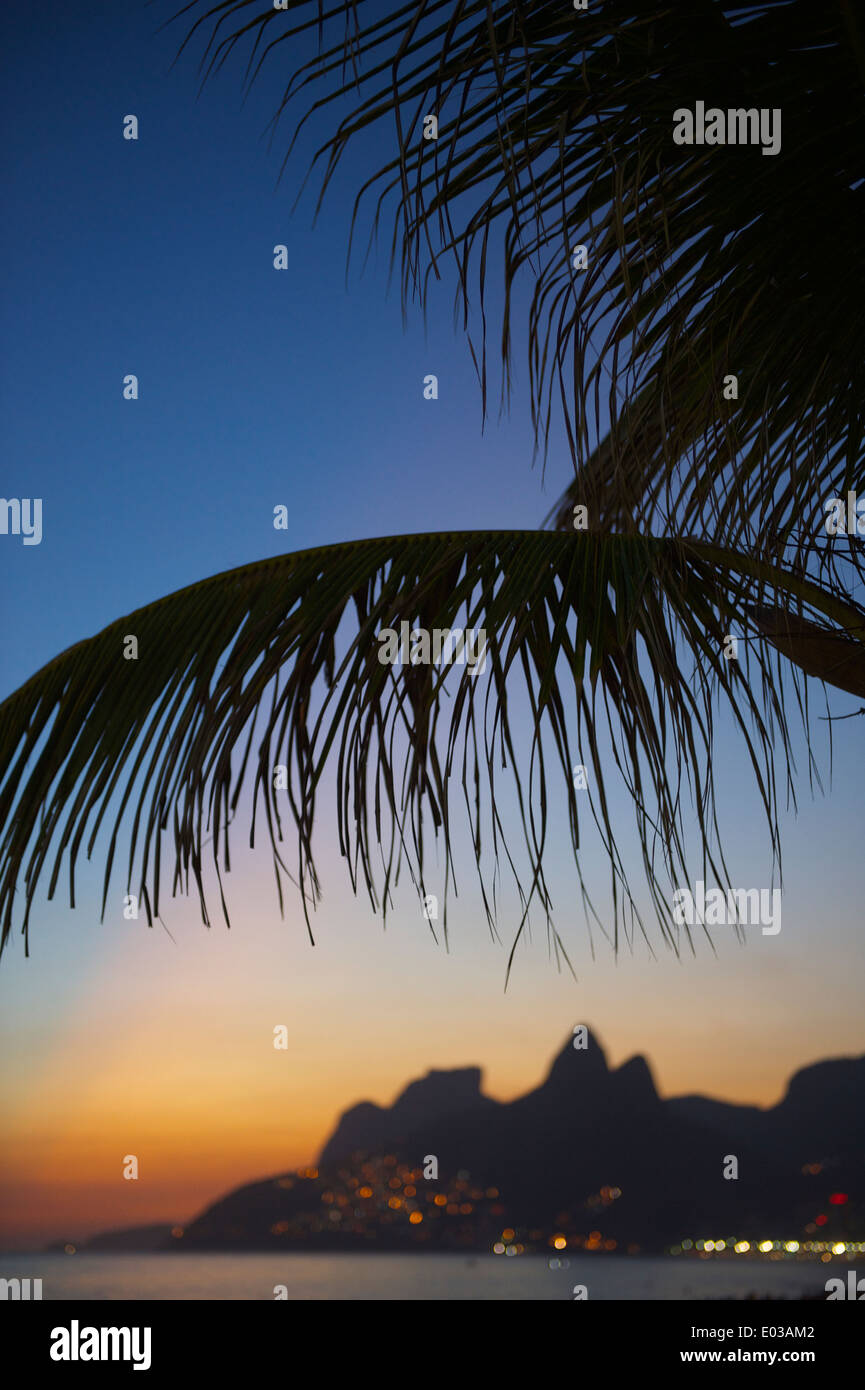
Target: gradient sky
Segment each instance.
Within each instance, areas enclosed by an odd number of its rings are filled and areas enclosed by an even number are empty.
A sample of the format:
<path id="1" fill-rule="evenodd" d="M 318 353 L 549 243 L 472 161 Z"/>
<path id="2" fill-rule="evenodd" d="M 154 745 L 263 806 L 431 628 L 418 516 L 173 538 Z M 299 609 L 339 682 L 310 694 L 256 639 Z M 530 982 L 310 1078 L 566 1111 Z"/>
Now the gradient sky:
<path id="1" fill-rule="evenodd" d="M 465 341 L 453 328 L 453 281 L 437 287 L 426 327 L 414 311 L 404 327 L 397 291 L 388 292 L 386 248 L 344 279 L 349 218 L 365 152 L 348 159 L 314 230 L 310 196 L 291 214 L 309 142 L 275 187 L 284 143 L 268 151 L 265 130 L 279 90 L 280 65 L 242 107 L 238 61 L 197 98 L 196 51 L 170 70 L 183 29 L 155 32 L 173 6 L 50 1 L 1 14 L 4 220 L 0 228 L 3 317 L 0 434 L 3 496 L 43 497 L 45 538 L 37 548 L 0 536 L 3 649 L 0 695 L 7 694 L 59 651 L 132 609 L 202 577 L 267 555 L 361 535 L 538 525 L 570 476 L 564 451 L 552 450 L 545 491 L 533 455 L 521 360 L 511 416 L 481 428 L 480 394 Z M 450 951 L 432 940 L 412 893 L 399 893 L 386 933 L 366 902 L 353 900 L 324 801 L 318 866 L 325 892 L 311 946 L 296 902 L 280 922 L 268 854 L 239 851 L 230 882 L 233 929 L 201 927 L 196 905 L 178 900 L 163 911 L 170 932 L 121 919 L 121 878 L 100 926 L 100 864 L 82 873 L 74 913 L 62 893 L 34 910 L 29 960 L 16 939 L 0 966 L 3 1074 L 0 1243 L 24 1243 L 152 1220 L 184 1220 L 231 1185 L 314 1159 L 340 1109 L 364 1097 L 388 1104 L 406 1082 L 432 1066 L 483 1065 L 489 1093 L 507 1099 L 536 1084 L 578 1021 L 592 1026 L 615 1066 L 638 1050 L 648 1055 L 663 1095 L 697 1090 L 742 1102 L 775 1103 L 794 1069 L 818 1058 L 862 1052 L 861 731 L 854 720 L 836 726 L 834 779 L 826 797 L 803 786 L 799 814 L 785 817 L 784 931 L 772 939 L 750 930 L 744 947 L 722 933 L 678 959 L 657 942 L 614 956 L 599 938 L 593 960 L 561 818 L 551 873 L 556 915 L 579 979 L 557 973 L 542 925 L 521 945 L 507 994 L 502 990 L 516 907 L 506 897 L 498 942 L 490 939 L 462 841 L 460 898 L 452 904 Z M 716 756 L 723 821 L 738 884 L 768 885 L 772 866 L 746 757 L 722 719 Z M 604 904 L 605 864 L 588 850 L 585 870 Z M 631 814 L 624 794 L 612 803 L 627 846 Z M 121 1180 L 124 1154 L 139 1155 L 140 1182 Z M 271 248 L 287 243 L 292 269 L 274 272 Z M 121 400 L 125 373 L 140 376 L 140 400 Z M 422 400 L 422 376 L 439 375 L 440 400 Z M 138 142 L 121 139 L 123 115 L 140 118 Z M 289 506 L 289 532 L 271 527 L 276 503 Z M 288 1026 L 289 1051 L 272 1049 L 273 1026 Z M 818 759 L 827 769 L 825 725 L 816 724 Z M 833 712 L 853 707 L 839 693 Z"/>

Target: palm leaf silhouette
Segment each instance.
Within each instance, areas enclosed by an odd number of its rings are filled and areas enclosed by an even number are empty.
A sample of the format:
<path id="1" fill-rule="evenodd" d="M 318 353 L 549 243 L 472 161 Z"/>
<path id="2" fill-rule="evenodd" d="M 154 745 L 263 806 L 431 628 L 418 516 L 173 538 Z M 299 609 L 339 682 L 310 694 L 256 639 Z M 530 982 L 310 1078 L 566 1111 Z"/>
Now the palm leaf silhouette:
<path id="1" fill-rule="evenodd" d="M 579 867 L 580 815 L 570 773 L 577 760 L 590 769 L 589 805 L 609 851 L 614 905 L 633 904 L 607 809 L 603 726 L 611 730 L 615 763 L 629 787 L 658 919 L 669 929 L 659 872 L 686 872 L 686 827 L 695 812 L 709 861 L 723 874 L 723 856 L 711 852 L 714 824 L 711 744 L 716 700 L 725 701 L 746 741 L 768 822 L 777 834 L 772 746 L 789 738 L 783 700 L 769 660 L 754 652 L 763 692 L 756 695 L 739 664 L 723 659 L 723 637 L 750 601 L 776 599 L 806 605 L 828 625 L 862 624 L 861 614 L 810 582 L 710 546 L 667 538 L 558 534 L 541 531 L 402 536 L 336 545 L 270 559 L 213 577 L 139 610 L 58 656 L 0 706 L 0 910 L 4 942 L 11 929 L 16 886 L 24 879 L 24 933 L 37 885 L 44 874 L 53 896 L 66 855 L 72 904 L 79 851 L 91 852 L 112 804 L 116 809 L 105 869 L 106 896 L 123 816 L 132 826 L 127 885 L 136 884 L 150 918 L 159 911 L 163 836 L 168 832 L 174 852 L 173 888 L 195 885 L 208 923 L 202 851 L 208 837 L 217 876 L 230 867 L 229 826 L 249 766 L 281 881 L 282 814 L 289 814 L 298 838 L 294 873 L 306 906 L 319 895 L 313 848 L 316 797 L 329 756 L 336 770 L 340 845 L 353 882 L 385 909 L 402 862 L 423 893 L 426 825 L 442 831 L 447 879 L 451 873 L 452 784 L 464 795 L 490 921 L 496 889 L 483 868 L 482 826 L 491 825 L 494 859 L 510 853 L 496 809 L 496 763 L 509 770 L 519 801 L 529 876 L 522 900 L 550 909 L 544 865 L 552 764 L 563 774 L 572 843 Z M 488 644 L 487 673 L 381 664 L 376 633 L 418 618 L 426 628 L 484 628 Z M 531 711 L 531 735 L 515 745 L 507 698 L 521 675 Z M 288 769 L 285 813 L 273 785 L 275 765 Z M 123 660 L 124 640 L 137 636 L 139 660 Z M 696 656 L 695 671 L 683 670 L 681 646 Z M 338 656 L 346 619 L 355 629 Z M 567 728 L 574 711 L 576 743 Z"/>
<path id="2" fill-rule="evenodd" d="M 393 207 L 393 255 L 399 254 L 404 297 L 422 299 L 446 257 L 454 258 L 461 309 L 483 325 L 477 356 L 486 403 L 487 281 L 498 264 L 504 390 L 509 388 L 517 285 L 526 274 L 533 293 L 526 332 L 534 422 L 542 444 L 561 405 L 582 500 L 612 524 L 710 535 L 726 544 L 768 545 L 804 566 L 825 498 L 864 484 L 865 325 L 850 305 L 865 301 L 865 262 L 860 254 L 865 188 L 865 22 L 850 1 L 762 0 L 700 0 L 672 6 L 660 0 L 594 0 L 585 14 L 555 0 L 525 6 L 512 0 L 416 0 L 383 17 L 365 0 L 332 6 L 333 41 L 316 6 L 289 0 L 284 11 L 260 10 L 257 0 L 193 0 L 178 15 L 200 11 L 186 42 L 210 29 L 201 68 L 205 79 L 249 39 L 248 82 L 302 32 L 321 23 L 321 55 L 297 67 L 274 117 L 274 136 L 305 92 L 314 96 L 288 144 L 290 150 L 307 120 L 350 98 L 353 108 L 320 149 L 322 194 L 356 136 L 372 126 L 393 155 L 363 181 L 354 217 L 365 198 L 374 198 L 374 230 L 389 202 Z M 697 100 L 725 109 L 776 108 L 784 114 L 781 152 L 672 143 L 672 112 Z M 575 275 L 570 250 L 578 243 L 589 248 L 588 271 Z M 421 138 L 426 113 L 439 115 L 438 140 Z M 724 399 L 723 380 L 738 376 L 738 400 Z M 605 440 L 592 438 L 605 413 L 611 426 Z M 794 537 L 803 536 L 803 554 L 790 552 Z"/>

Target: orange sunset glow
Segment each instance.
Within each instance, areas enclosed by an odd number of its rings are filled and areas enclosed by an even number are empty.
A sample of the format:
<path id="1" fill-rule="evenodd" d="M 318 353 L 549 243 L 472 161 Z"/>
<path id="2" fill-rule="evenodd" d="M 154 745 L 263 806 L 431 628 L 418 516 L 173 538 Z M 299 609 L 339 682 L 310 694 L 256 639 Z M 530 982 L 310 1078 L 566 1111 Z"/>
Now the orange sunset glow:
<path id="1" fill-rule="evenodd" d="M 407 1083 L 433 1067 L 482 1066 L 486 1093 L 507 1100 L 536 1086 L 576 1021 L 585 1019 L 596 1032 L 612 1067 L 639 1051 L 648 1057 L 661 1095 L 699 1092 L 763 1105 L 776 1103 L 792 1071 L 818 1055 L 853 1053 L 861 1046 L 853 1012 L 837 1006 L 852 989 L 839 963 L 812 970 L 812 1020 L 806 1040 L 777 989 L 769 944 L 757 937 L 745 949 L 729 941 L 694 958 L 652 960 L 645 951 L 584 961 L 580 980 L 554 970 L 541 933 L 521 950 L 507 993 L 502 989 L 507 948 L 488 940 L 469 913 L 455 915 L 449 954 L 418 923 L 416 912 L 396 911 L 386 931 L 346 895 L 316 917 L 314 948 L 296 910 L 280 922 L 266 887 L 245 885 L 249 907 L 231 927 L 202 928 L 188 903 L 171 913 L 171 935 L 140 922 L 107 921 L 103 926 L 58 904 L 48 907 L 28 961 L 17 948 L 5 962 L 0 984 L 7 1032 L 15 1031 L 14 1065 L 6 1067 L 2 1096 L 5 1132 L 0 1181 L 3 1238 L 8 1245 L 33 1244 L 149 1222 L 185 1222 L 230 1187 L 314 1161 L 342 1110 L 364 1098 L 388 1105 Z M 123 1161 L 131 1153 L 139 1160 L 139 1181 L 122 1180 Z M 287 1027 L 288 1049 L 273 1048 L 273 1029 Z"/>

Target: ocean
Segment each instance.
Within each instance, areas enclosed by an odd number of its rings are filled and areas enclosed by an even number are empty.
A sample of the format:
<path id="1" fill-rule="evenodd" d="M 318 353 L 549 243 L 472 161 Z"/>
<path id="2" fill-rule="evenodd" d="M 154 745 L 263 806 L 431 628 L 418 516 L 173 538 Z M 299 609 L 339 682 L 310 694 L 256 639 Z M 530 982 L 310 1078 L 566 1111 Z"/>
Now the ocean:
<path id="1" fill-rule="evenodd" d="M 790 1299 L 822 1291 L 827 1277 L 843 1272 L 843 1261 L 833 1261 L 832 1267 L 804 1261 L 705 1261 L 667 1257 L 574 1256 L 553 1267 L 546 1256 L 356 1254 L 151 1254 L 133 1255 L 65 1254 L 26 1255 L 0 1254 L 0 1278 L 42 1278 L 42 1300 L 274 1300 L 274 1286 L 285 1285 L 289 1300 L 512 1300 L 572 1300 L 574 1285 L 586 1285 L 588 1299 L 671 1300 L 743 1299 L 750 1294 Z"/>

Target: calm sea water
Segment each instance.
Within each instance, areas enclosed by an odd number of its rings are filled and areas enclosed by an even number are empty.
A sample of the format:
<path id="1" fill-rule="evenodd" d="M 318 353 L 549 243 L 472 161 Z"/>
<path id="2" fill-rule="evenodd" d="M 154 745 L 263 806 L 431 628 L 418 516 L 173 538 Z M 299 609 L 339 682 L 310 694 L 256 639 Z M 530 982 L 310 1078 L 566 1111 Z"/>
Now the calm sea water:
<path id="1" fill-rule="evenodd" d="M 512 1259 L 493 1256 L 353 1254 L 72 1255 L 6 1255 L 0 1255 L 0 1277 L 42 1278 L 44 1300 L 273 1300 L 275 1284 L 286 1285 L 291 1300 L 569 1300 L 575 1284 L 586 1284 L 590 1299 L 678 1300 L 743 1298 L 750 1293 L 792 1299 L 823 1289 L 827 1268 L 812 1263 L 734 1263 L 643 1257 L 572 1257 L 565 1268 L 551 1268 L 546 1256 L 523 1256 Z"/>

